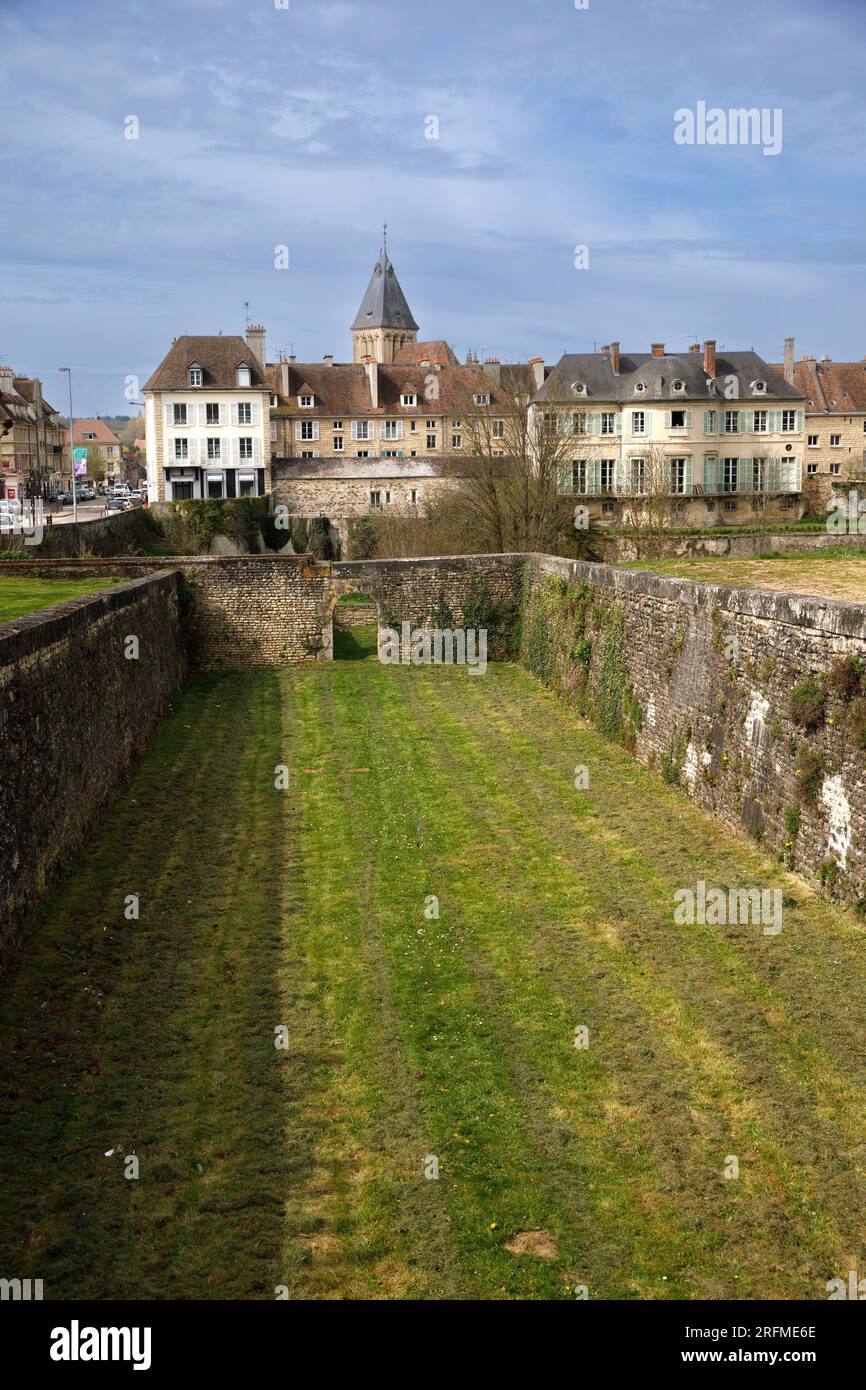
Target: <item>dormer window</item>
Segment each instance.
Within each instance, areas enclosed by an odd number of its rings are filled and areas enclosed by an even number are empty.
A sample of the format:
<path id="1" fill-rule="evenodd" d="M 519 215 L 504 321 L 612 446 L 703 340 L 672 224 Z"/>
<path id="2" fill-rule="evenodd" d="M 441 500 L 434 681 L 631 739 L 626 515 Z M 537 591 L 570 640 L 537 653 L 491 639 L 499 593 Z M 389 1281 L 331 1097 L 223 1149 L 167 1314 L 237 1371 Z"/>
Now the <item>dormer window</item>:
<path id="1" fill-rule="evenodd" d="M 236 376 L 237 386 L 241 388 L 249 388 L 251 385 L 251 371 L 249 365 L 238 365 L 236 372 Z"/>
<path id="2" fill-rule="evenodd" d="M 270 408 L 274 409 L 278 408 L 278 397 L 274 394 L 270 394 Z"/>
<path id="3" fill-rule="evenodd" d="M 766 383 L 761 380 L 757 380 L 751 383 L 751 388 L 754 394 L 763 394 L 766 390 Z"/>
<path id="4" fill-rule="evenodd" d="M 200 366 L 195 365 L 191 365 L 188 370 L 188 383 L 190 387 L 199 388 L 202 386 L 202 370 Z"/>
<path id="5" fill-rule="evenodd" d="M 312 408 L 314 403 L 312 394 L 302 394 L 298 396 L 298 403 L 301 408 Z"/>
<path id="6" fill-rule="evenodd" d="M 675 380 L 672 384 L 672 390 L 675 392 L 682 392 L 684 389 L 684 383 L 679 380 Z"/>
<path id="7" fill-rule="evenodd" d="M 572 385 L 572 390 L 578 395 L 586 395 L 587 388 L 584 382 L 574 382 Z"/>
<path id="8" fill-rule="evenodd" d="M 489 404 L 490 398 L 488 394 L 474 394 L 474 402 L 476 406 L 485 406 Z"/>
<path id="9" fill-rule="evenodd" d="M 417 394 L 410 392 L 405 392 L 401 394 L 401 406 L 406 407 L 415 407 L 417 404 Z"/>
<path id="10" fill-rule="evenodd" d="M 643 394 L 646 390 L 646 383 L 642 381 L 638 381 L 635 385 L 634 389 L 636 393 Z"/>

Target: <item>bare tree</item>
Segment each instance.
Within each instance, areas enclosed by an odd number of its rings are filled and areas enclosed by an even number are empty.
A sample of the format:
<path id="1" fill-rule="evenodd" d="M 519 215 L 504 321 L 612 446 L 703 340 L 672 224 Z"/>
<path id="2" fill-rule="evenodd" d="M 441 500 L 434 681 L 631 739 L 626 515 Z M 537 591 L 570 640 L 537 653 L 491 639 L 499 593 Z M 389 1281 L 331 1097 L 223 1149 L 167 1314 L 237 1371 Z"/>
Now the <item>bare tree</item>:
<path id="1" fill-rule="evenodd" d="M 671 461 L 661 444 L 648 444 L 625 459 L 625 495 L 622 516 L 622 525 L 633 546 L 635 559 L 658 557 L 662 549 L 664 536 L 672 524 L 676 499 L 672 486 Z"/>
<path id="2" fill-rule="evenodd" d="M 778 459 L 761 458 L 752 460 L 752 491 L 749 497 L 750 506 L 755 518 L 758 533 L 762 536 L 766 533 L 772 510 L 773 502 L 783 494 L 782 461 Z"/>

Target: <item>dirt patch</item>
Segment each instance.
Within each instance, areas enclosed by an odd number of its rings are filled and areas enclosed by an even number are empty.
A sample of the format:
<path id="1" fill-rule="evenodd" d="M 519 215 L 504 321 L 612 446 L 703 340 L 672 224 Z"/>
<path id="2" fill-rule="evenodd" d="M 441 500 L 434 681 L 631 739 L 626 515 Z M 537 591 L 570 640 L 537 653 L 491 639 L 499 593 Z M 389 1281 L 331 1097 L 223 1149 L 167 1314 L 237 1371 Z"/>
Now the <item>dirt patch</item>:
<path id="1" fill-rule="evenodd" d="M 504 1248 L 513 1254 L 520 1255 L 528 1254 L 540 1258 L 551 1259 L 556 1258 L 558 1251 L 555 1241 L 548 1231 L 541 1230 L 520 1232 L 504 1243 Z"/>

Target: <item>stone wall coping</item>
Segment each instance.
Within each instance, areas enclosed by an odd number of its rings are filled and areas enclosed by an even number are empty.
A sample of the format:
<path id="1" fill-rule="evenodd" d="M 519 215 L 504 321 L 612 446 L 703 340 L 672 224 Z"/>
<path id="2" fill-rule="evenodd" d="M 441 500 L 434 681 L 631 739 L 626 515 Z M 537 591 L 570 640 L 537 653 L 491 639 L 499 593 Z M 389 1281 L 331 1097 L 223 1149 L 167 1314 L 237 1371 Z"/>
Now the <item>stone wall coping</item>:
<path id="1" fill-rule="evenodd" d="M 77 628 L 82 628 L 101 616 L 134 605 L 142 595 L 142 591 L 169 591 L 178 584 L 179 571 L 164 569 L 113 587 L 68 599 L 52 606 L 0 624 L 0 668 L 10 666 L 22 658 L 55 643 Z"/>

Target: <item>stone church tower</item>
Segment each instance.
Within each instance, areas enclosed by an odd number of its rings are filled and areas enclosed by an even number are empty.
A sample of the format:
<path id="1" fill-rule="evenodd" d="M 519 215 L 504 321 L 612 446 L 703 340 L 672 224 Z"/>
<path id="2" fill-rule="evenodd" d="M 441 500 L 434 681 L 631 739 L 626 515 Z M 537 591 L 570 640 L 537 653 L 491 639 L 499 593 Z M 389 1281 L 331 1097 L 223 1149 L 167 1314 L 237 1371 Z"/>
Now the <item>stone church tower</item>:
<path id="1" fill-rule="evenodd" d="M 386 242 L 383 237 L 383 246 L 352 327 L 353 347 L 353 361 L 360 362 L 369 355 L 378 363 L 393 363 L 401 347 L 415 344 L 417 340 L 418 326 L 414 319 L 388 256 Z"/>

